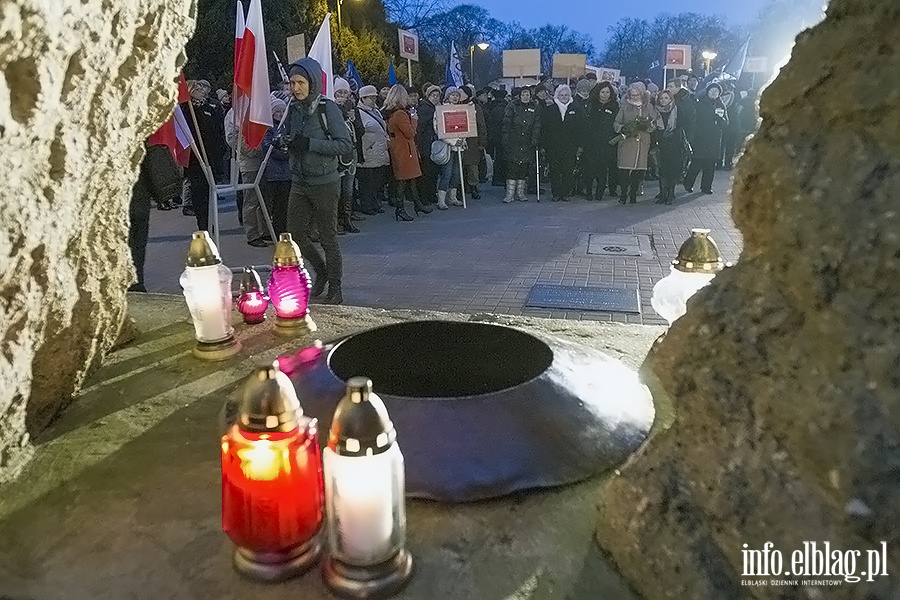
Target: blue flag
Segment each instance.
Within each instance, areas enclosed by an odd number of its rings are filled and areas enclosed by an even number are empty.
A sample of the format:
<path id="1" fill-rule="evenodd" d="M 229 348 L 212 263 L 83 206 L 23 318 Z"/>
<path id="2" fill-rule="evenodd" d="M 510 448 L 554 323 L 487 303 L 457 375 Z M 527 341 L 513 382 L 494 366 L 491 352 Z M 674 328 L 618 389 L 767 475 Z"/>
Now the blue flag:
<path id="1" fill-rule="evenodd" d="M 353 92 L 357 93 L 360 88 L 363 87 L 363 82 L 359 73 L 352 60 L 348 60 L 346 74 L 346 78 Z"/>
<path id="2" fill-rule="evenodd" d="M 723 73 L 738 81 L 741 78 L 748 53 L 750 39 L 749 37 L 742 46 L 729 60 L 722 69 Z"/>
<path id="3" fill-rule="evenodd" d="M 654 58 L 648 66 L 648 78 L 662 89 L 664 78 L 664 71 L 666 67 L 667 49 L 668 44 L 665 38 L 660 43 L 655 54 Z"/>
<path id="4" fill-rule="evenodd" d="M 454 42 L 452 42 L 449 56 L 445 72 L 445 82 L 447 86 L 458 87 L 463 86 L 463 77 L 460 58 Z"/>
<path id="5" fill-rule="evenodd" d="M 388 76 L 388 82 L 390 85 L 394 85 L 398 83 L 393 63 L 393 59 L 391 57 L 390 62 Z"/>

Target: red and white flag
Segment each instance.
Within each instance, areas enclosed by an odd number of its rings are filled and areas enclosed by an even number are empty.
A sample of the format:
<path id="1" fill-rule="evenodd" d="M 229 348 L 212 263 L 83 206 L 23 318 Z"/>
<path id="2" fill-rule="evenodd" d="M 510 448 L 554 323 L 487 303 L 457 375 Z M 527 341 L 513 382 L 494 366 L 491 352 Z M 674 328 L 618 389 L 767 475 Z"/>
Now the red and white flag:
<path id="1" fill-rule="evenodd" d="M 333 74 L 331 33 L 330 28 L 330 13 L 327 13 L 324 19 L 308 53 L 308 57 L 314 59 L 320 64 L 323 73 L 322 78 L 322 94 L 334 101 Z"/>
<path id="2" fill-rule="evenodd" d="M 244 10 L 242 0 L 237 0 L 236 5 L 236 21 L 234 51 L 234 67 L 233 71 L 234 75 L 232 105 L 237 115 L 243 115 L 242 95 L 237 85 L 238 68 L 244 32 L 246 27 Z"/>
<path id="3" fill-rule="evenodd" d="M 268 130 L 273 124 L 270 95 L 270 83 L 268 69 L 267 56 L 260 0 L 252 0 L 248 12 L 246 26 L 240 44 L 240 48 L 235 75 L 235 85 L 242 95 L 247 98 L 247 105 L 244 111 L 241 130 L 247 148 L 258 148 Z"/>
<path id="4" fill-rule="evenodd" d="M 187 167 L 190 157 L 190 144 L 194 140 L 184 117 L 180 104 L 190 100 L 190 95 L 182 72 L 180 76 L 178 100 L 174 108 L 173 114 L 160 129 L 148 138 L 148 145 L 164 145 L 169 148 L 179 165 Z"/>

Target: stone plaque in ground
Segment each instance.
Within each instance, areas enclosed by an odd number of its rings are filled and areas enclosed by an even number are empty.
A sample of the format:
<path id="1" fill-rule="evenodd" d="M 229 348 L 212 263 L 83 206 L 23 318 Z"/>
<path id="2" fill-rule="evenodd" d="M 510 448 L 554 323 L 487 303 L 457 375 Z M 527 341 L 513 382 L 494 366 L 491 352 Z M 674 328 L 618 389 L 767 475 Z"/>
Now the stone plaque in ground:
<path id="1" fill-rule="evenodd" d="M 620 288 L 552 285 L 539 284 L 533 286 L 530 291 L 526 303 L 526 307 L 552 308 L 585 311 L 622 312 L 637 314 L 641 313 L 638 291 Z"/>
<path id="2" fill-rule="evenodd" d="M 589 234 L 587 253 L 589 255 L 598 255 L 640 257 L 650 250 L 649 239 L 646 239 L 646 243 L 642 243 L 641 238 L 648 238 L 646 235 L 620 234 Z"/>

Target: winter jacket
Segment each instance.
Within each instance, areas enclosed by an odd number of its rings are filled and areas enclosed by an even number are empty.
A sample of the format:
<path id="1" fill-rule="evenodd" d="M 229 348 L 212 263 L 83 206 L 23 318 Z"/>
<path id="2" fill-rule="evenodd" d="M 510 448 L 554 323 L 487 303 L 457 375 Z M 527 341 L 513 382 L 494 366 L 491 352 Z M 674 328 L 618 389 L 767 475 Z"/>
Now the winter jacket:
<path id="1" fill-rule="evenodd" d="M 273 126 L 266 134 L 261 145 L 261 149 L 263 153 L 267 152 L 270 146 L 273 149 L 266 167 L 265 174 L 265 181 L 291 181 L 290 156 L 288 151 L 278 147 L 274 142 L 275 138 L 275 129 Z"/>
<path id="2" fill-rule="evenodd" d="M 713 100 L 707 96 L 703 96 L 698 101 L 696 107 L 696 117 L 694 137 L 691 141 L 694 157 L 700 159 L 719 159 L 721 155 L 721 145 L 723 137 L 723 132 L 727 125 L 727 112 L 724 105 L 719 99 Z"/>
<path id="3" fill-rule="evenodd" d="M 486 148 L 490 154 L 495 152 L 498 146 L 502 146 L 504 116 L 508 105 L 505 100 L 496 100 L 486 105 L 486 114 L 485 121 L 487 128 L 487 143 Z"/>
<path id="4" fill-rule="evenodd" d="M 614 127 L 614 122 L 619 110 L 619 102 L 613 97 L 605 104 L 593 99 L 588 104 L 586 116 L 586 133 L 584 139 L 584 146 L 586 151 L 604 151 L 610 148 L 609 142 L 618 135 Z"/>
<path id="5" fill-rule="evenodd" d="M 247 147 L 244 142 L 243 133 L 240 133 L 240 140 L 237 124 L 235 123 L 233 110 L 231 110 L 225 115 L 224 122 L 225 138 L 228 145 L 232 149 L 237 148 L 239 159 L 239 169 L 241 173 L 254 174 L 258 171 L 265 154 L 261 143 L 260 147 L 252 149 Z"/>
<path id="6" fill-rule="evenodd" d="M 415 179 L 421 176 L 421 170 L 418 151 L 416 145 L 415 136 L 416 128 L 413 120 L 407 110 L 400 109 L 391 112 L 388 119 L 388 132 L 391 140 L 390 147 L 391 163 L 395 179 L 401 181 Z"/>
<path id="7" fill-rule="evenodd" d="M 359 105 L 360 121 L 364 131 L 362 138 L 362 150 L 363 160 L 357 165 L 361 168 L 374 168 L 386 166 L 390 163 L 389 152 L 389 140 L 387 126 L 378 110 Z"/>
<path id="8" fill-rule="evenodd" d="M 559 107 L 556 103 L 544 109 L 542 115 L 541 131 L 543 146 L 550 157 L 566 154 L 574 154 L 578 148 L 583 146 L 583 139 L 585 135 L 585 114 L 579 102 L 573 99 L 566 108 L 565 118 L 563 120 Z"/>
<path id="9" fill-rule="evenodd" d="M 477 137 L 466 138 L 467 142 L 467 146 L 463 154 L 463 164 L 468 166 L 480 164 L 482 156 L 482 148 L 487 144 L 487 128 L 482 107 L 476 103 L 475 106 Z"/>
<path id="10" fill-rule="evenodd" d="M 286 118 L 285 134 L 291 158 L 292 183 L 311 185 L 321 185 L 340 182 L 340 177 L 338 156 L 353 152 L 353 144 L 341 110 L 332 100 L 325 98 L 322 94 L 322 69 L 315 60 L 308 58 L 301 58 L 290 66 L 302 68 L 308 76 L 309 86 L 309 95 L 305 100 L 291 103 Z M 308 140 L 308 148 L 302 148 L 304 138 Z"/>
<path id="11" fill-rule="evenodd" d="M 210 163 L 215 172 L 218 165 L 222 163 L 227 151 L 223 122 L 224 116 L 218 103 L 214 103 L 208 100 L 200 102 L 192 100 L 181 104 L 182 111 L 187 125 L 195 141 L 202 137 L 205 150 Z M 200 165 L 197 158 L 192 151 L 189 165 L 193 167 Z M 194 123 L 189 103 L 193 104 L 194 113 L 198 123 Z"/>
<path id="12" fill-rule="evenodd" d="M 695 130 L 696 112 L 696 97 L 690 92 L 683 87 L 675 96 L 675 101 L 678 112 L 678 126 L 685 134 L 688 140 L 692 139 Z"/>
<path id="13" fill-rule="evenodd" d="M 504 114 L 502 132 L 502 145 L 505 159 L 507 163 L 516 164 L 530 163 L 534 160 L 535 152 L 539 145 L 541 137 L 541 110 L 535 101 L 525 104 L 517 100 L 508 105 Z"/>
<path id="14" fill-rule="evenodd" d="M 436 107 L 425 98 L 418 103 L 417 110 L 417 144 L 420 157 L 430 157 L 432 143 L 437 139 L 437 135 L 433 125 Z"/>
<path id="15" fill-rule="evenodd" d="M 635 106 L 626 100 L 621 106 L 614 123 L 614 127 L 617 132 L 622 133 L 626 123 L 642 118 L 650 118 L 649 132 L 625 138 L 618 143 L 618 165 L 620 169 L 633 170 L 646 170 L 649 152 L 652 140 L 651 135 L 656 123 L 658 115 L 654 107 L 647 100 L 640 106 Z"/>

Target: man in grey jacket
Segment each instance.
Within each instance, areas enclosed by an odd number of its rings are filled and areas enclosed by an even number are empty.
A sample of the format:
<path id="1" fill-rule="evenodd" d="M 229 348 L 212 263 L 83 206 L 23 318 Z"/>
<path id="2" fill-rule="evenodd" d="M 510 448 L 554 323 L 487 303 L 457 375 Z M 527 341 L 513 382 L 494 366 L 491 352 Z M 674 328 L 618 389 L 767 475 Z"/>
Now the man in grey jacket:
<path id="1" fill-rule="evenodd" d="M 303 58 L 292 64 L 289 69 L 291 92 L 294 98 L 287 115 L 283 137 L 290 154 L 292 182 L 288 208 L 287 227 L 313 272 L 314 282 L 311 293 L 313 297 L 323 294 L 327 282 L 328 291 L 324 304 L 341 304 L 343 300 L 341 287 L 342 273 L 342 261 L 336 230 L 337 213 L 340 194 L 339 156 L 353 151 L 353 145 L 341 111 L 335 103 L 322 95 L 323 72 L 319 63 L 311 58 Z M 317 226 L 324 255 L 324 260 L 310 240 L 309 227 L 312 222 Z"/>

